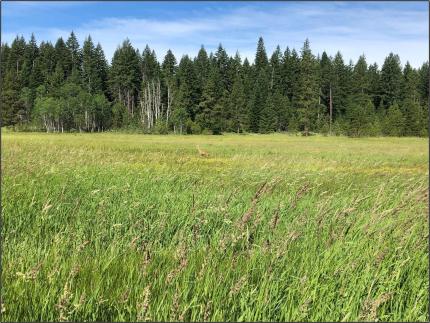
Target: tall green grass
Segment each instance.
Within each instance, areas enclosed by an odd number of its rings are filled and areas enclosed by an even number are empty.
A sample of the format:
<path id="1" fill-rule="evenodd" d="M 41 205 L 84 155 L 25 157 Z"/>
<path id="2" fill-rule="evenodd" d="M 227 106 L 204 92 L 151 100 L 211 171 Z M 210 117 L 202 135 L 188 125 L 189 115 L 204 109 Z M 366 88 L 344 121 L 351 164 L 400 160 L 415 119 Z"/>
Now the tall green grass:
<path id="1" fill-rule="evenodd" d="M 351 139 L 338 137 L 299 137 L 283 135 L 161 136 L 106 134 L 44 134 L 4 133 L 2 140 L 2 252 L 2 313 L 4 321 L 56 320 L 142 321 L 146 320 L 167 321 L 358 321 L 428 321 L 429 294 L 428 247 L 428 139 L 406 138 Z M 196 145 L 209 154 L 207 158 L 199 156 Z"/>

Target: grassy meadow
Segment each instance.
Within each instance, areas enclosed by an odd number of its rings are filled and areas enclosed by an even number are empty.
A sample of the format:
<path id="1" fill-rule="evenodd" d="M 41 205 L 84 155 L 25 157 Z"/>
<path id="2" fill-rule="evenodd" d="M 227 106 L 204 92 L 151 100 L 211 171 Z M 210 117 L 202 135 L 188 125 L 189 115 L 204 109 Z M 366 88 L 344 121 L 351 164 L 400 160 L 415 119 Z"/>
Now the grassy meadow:
<path id="1" fill-rule="evenodd" d="M 383 138 L 307 137 L 284 135 L 165 136 L 121 134 L 55 134 L 2 132 L 2 321 L 80 321 L 87 320 L 110 321 L 376 321 L 428 321 L 429 296 L 428 239 L 428 138 Z M 196 146 L 209 155 L 201 157 Z"/>

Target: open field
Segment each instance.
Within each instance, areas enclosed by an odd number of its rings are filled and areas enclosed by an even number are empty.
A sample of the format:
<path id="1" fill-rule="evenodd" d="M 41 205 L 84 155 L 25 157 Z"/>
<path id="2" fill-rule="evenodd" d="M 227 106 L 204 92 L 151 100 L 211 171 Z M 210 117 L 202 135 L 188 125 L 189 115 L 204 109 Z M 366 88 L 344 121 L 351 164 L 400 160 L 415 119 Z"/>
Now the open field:
<path id="1" fill-rule="evenodd" d="M 3 320 L 122 320 L 288 321 L 305 320 L 428 321 L 428 138 L 387 138 L 353 139 L 337 137 L 301 137 L 282 135 L 169 136 L 107 134 L 45 134 L 3 133 L 2 140 L 2 266 Z M 199 155 L 196 145 L 209 154 L 206 158 Z"/>

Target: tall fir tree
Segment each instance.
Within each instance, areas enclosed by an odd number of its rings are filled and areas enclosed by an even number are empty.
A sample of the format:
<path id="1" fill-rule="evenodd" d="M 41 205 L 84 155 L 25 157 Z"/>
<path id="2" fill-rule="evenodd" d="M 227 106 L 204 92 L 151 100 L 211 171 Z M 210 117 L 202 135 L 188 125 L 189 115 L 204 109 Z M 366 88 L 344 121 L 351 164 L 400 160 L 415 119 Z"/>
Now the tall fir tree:
<path id="1" fill-rule="evenodd" d="M 387 108 L 396 102 L 399 102 L 401 98 L 402 73 L 399 56 L 392 53 L 391 52 L 384 61 L 381 71 L 381 76 L 380 81 L 383 86 L 380 86 L 381 92 L 381 98 L 383 106 Z"/>
<path id="2" fill-rule="evenodd" d="M 133 119 L 135 113 L 135 109 L 138 91 L 140 88 L 141 76 L 139 62 L 139 54 L 133 47 L 127 38 L 120 47 L 118 47 L 113 56 L 110 71 L 110 87 L 112 95 L 119 102 L 126 106 L 129 114 Z"/>
<path id="3" fill-rule="evenodd" d="M 260 119 L 261 111 L 266 108 L 268 93 L 269 95 L 269 64 L 264 44 L 263 38 L 261 36 L 258 41 L 254 67 L 254 77 L 255 83 L 254 83 L 252 108 L 250 112 L 250 127 L 251 131 L 255 132 L 259 132 Z"/>
<path id="4" fill-rule="evenodd" d="M 317 63 L 310 49 L 310 45 L 308 40 L 306 40 L 302 48 L 300 66 L 300 70 L 298 82 L 299 86 L 295 95 L 295 106 L 297 110 L 299 126 L 299 130 L 303 130 L 307 134 L 312 128 L 314 119 L 316 121 L 316 110 L 318 102 L 319 94 L 316 71 Z"/>

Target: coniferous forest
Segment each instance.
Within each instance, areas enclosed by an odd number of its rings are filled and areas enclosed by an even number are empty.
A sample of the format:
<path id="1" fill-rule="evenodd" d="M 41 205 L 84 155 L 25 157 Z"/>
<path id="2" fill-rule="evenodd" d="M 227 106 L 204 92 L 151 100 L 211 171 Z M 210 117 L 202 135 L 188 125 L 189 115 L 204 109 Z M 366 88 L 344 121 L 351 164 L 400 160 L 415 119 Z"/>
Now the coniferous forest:
<path id="1" fill-rule="evenodd" d="M 10 44 L 1 44 L 1 111 L 2 125 L 25 131 L 70 132 L 98 132 L 118 129 L 149 133 L 218 134 L 225 132 L 251 132 L 256 133 L 287 132 L 317 133 L 356 136 L 428 136 L 429 68 L 428 61 L 416 70 L 407 62 L 403 67 L 397 54 L 389 53 L 381 67 L 367 62 L 365 56 L 360 56 L 356 62 L 345 62 L 340 51 L 333 57 L 324 52 L 320 55 L 313 53 L 307 39 L 300 50 L 278 47 L 271 55 L 266 52 L 263 39 L 258 40 L 254 62 L 241 59 L 240 52 L 230 57 L 220 43 L 215 53 L 208 53 L 202 45 L 196 57 L 184 56 L 178 59 L 170 49 L 161 60 L 148 45 L 141 51 L 126 40 L 117 48 L 109 65 L 101 46 L 88 35 L 81 47 L 73 31 L 66 40 L 59 38 L 55 43 L 41 42 L 39 47 L 33 34 L 28 42 L 21 35 Z"/>

